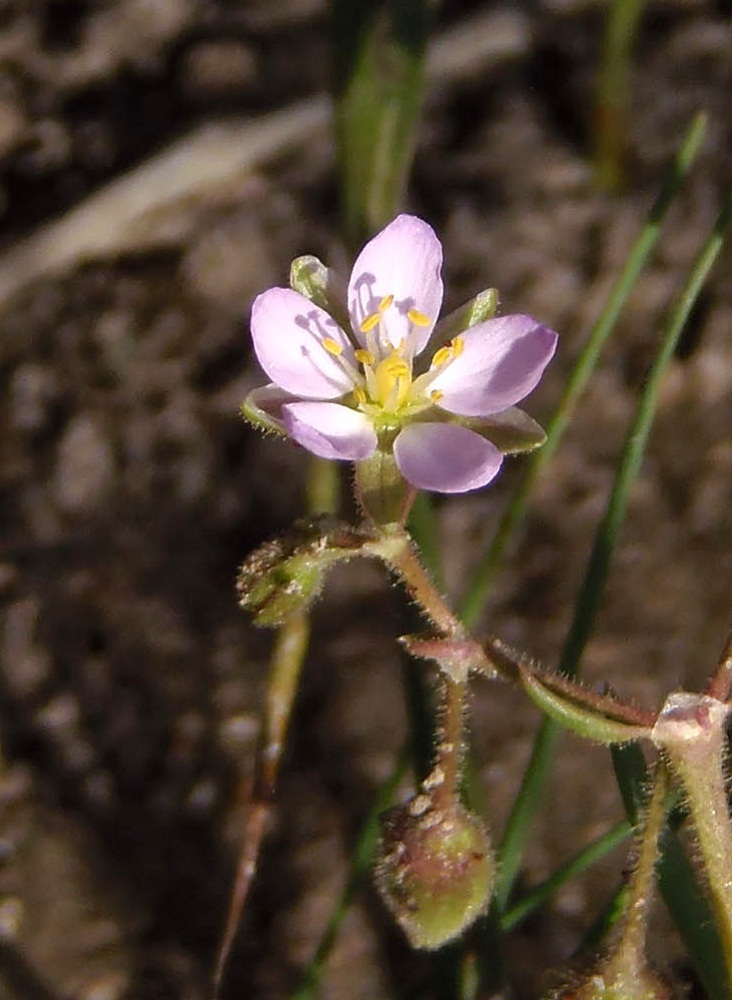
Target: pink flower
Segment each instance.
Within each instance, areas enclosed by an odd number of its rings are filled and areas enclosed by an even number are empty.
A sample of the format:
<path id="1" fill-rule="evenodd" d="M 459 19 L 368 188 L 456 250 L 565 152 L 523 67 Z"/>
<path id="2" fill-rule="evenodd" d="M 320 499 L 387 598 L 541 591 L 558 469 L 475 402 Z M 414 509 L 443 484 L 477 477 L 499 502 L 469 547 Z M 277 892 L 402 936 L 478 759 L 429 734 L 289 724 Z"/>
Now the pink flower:
<path id="1" fill-rule="evenodd" d="M 540 427 L 513 406 L 534 389 L 555 350 L 558 335 L 529 316 L 517 314 L 480 321 L 440 345 L 440 336 L 428 364 L 419 362 L 435 328 L 443 297 L 441 244 L 430 226 L 416 217 L 402 214 L 363 247 L 354 265 L 343 302 L 336 302 L 337 296 L 319 296 L 335 314 L 344 314 L 341 323 L 312 299 L 290 288 L 272 288 L 259 295 L 252 306 L 251 330 L 258 361 L 273 383 L 251 392 L 243 412 L 255 422 L 291 437 L 309 451 L 324 458 L 362 462 L 379 450 L 391 450 L 401 475 L 415 488 L 448 493 L 466 492 L 487 485 L 500 469 L 503 453 L 534 447 L 544 439 Z"/>

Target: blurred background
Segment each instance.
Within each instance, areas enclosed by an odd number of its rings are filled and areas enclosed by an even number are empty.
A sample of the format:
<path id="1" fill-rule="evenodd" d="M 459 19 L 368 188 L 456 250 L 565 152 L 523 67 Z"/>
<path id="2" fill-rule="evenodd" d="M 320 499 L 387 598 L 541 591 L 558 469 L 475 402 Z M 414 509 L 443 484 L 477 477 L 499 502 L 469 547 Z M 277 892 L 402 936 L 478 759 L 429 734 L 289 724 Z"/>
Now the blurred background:
<path id="1" fill-rule="evenodd" d="M 19 1000 L 203 1000 L 224 916 L 244 812 L 237 789 L 251 771 L 271 641 L 238 609 L 233 581 L 244 555 L 303 513 L 306 457 L 289 444 L 262 438 L 237 416 L 244 394 L 260 381 L 248 338 L 248 308 L 259 290 L 286 282 L 291 258 L 312 252 L 348 273 L 348 259 L 339 236 L 337 171 L 331 125 L 328 9 L 323 0 L 0 0 L 0 997 Z M 595 90 L 607 5 L 593 0 L 538 0 L 526 5 L 452 0 L 440 6 L 407 208 L 432 222 L 445 243 L 447 309 L 489 285 L 499 288 L 504 312 L 531 312 L 560 333 L 560 352 L 527 410 L 545 422 L 695 111 L 709 111 L 707 142 L 565 440 L 537 488 L 529 518 L 490 599 L 481 627 L 555 665 L 635 399 L 669 308 L 732 180 L 732 30 L 728 0 L 653 0 L 644 11 L 634 48 L 624 186 L 618 195 L 597 187 L 592 162 Z M 406 725 L 395 635 L 405 630 L 403 609 L 377 567 L 357 564 L 341 570 L 319 606 L 272 825 L 223 996 L 277 1000 L 293 994 L 345 877 L 348 854 L 374 792 L 391 771 Z M 700 685 L 715 664 L 730 618 L 732 557 L 732 271 L 727 248 L 694 314 L 666 380 L 649 453 L 634 494 L 584 675 L 652 708 L 674 687 Z M 607 755 L 565 736 L 545 811 L 530 848 L 522 880 L 530 885 L 623 816 Z M 429 959 L 410 953 L 369 889 L 364 889 L 347 920 L 325 974 L 323 996 L 349 1000 L 428 995 Z M 537 996 L 540 970 L 567 960 L 623 868 L 623 851 L 565 890 L 513 937 L 509 959 L 519 998 Z M 485 682 L 475 684 L 473 734 L 492 828 L 499 836 L 539 720 L 537 711 L 509 688 Z M 438 503 L 448 586 L 456 599 L 509 494 L 519 458 L 488 492 Z M 663 923 L 656 936 L 657 954 L 689 973 Z"/>

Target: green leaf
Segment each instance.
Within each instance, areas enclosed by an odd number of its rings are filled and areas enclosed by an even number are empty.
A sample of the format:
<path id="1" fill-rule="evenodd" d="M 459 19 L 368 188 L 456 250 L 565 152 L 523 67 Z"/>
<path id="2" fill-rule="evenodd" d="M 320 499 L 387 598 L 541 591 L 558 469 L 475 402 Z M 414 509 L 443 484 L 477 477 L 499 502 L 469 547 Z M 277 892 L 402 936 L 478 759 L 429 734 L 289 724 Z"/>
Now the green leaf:
<path id="1" fill-rule="evenodd" d="M 597 181 L 608 190 L 616 190 L 621 186 L 629 125 L 631 50 L 645 5 L 646 0 L 612 0 L 609 7 L 598 75 L 598 88 L 595 112 L 595 160 Z"/>
<path id="2" fill-rule="evenodd" d="M 424 0 L 333 0 L 332 23 L 334 39 L 336 93 L 335 123 L 341 173 L 346 233 L 354 248 L 384 226 L 399 211 L 412 162 L 424 80 L 424 57 L 435 4 Z"/>
<path id="3" fill-rule="evenodd" d="M 635 415 L 628 432 L 605 512 L 596 533 L 584 580 L 576 602 L 573 619 L 563 650 L 558 672 L 569 677 L 575 676 L 592 630 L 609 570 L 611 559 L 624 518 L 631 489 L 639 469 L 650 431 L 663 375 L 672 357 L 685 322 L 721 246 L 720 227 L 726 223 L 729 204 L 723 212 L 692 270 L 688 281 L 668 322 L 638 403 Z M 541 799 L 541 791 L 549 771 L 556 735 L 556 723 L 548 721 L 543 725 L 535 746 L 514 811 L 510 818 L 500 855 L 502 877 L 498 890 L 498 898 L 506 900 L 519 866 L 532 821 Z"/>
<path id="4" fill-rule="evenodd" d="M 621 844 L 625 843 L 631 836 L 633 828 L 628 820 L 623 820 L 585 848 L 554 872 L 543 882 L 528 891 L 506 910 L 500 920 L 502 931 L 507 932 L 518 926 L 573 878 L 581 875 Z"/>
<path id="5" fill-rule="evenodd" d="M 604 699 L 608 711 L 602 711 L 599 707 L 581 703 L 577 698 L 572 698 L 567 693 L 552 689 L 545 679 L 522 669 L 521 680 L 525 690 L 539 708 L 559 724 L 578 735 L 606 745 L 626 743 L 648 737 L 651 728 L 640 725 L 634 725 L 623 719 L 611 717 L 608 712 L 612 711 L 611 699 Z"/>

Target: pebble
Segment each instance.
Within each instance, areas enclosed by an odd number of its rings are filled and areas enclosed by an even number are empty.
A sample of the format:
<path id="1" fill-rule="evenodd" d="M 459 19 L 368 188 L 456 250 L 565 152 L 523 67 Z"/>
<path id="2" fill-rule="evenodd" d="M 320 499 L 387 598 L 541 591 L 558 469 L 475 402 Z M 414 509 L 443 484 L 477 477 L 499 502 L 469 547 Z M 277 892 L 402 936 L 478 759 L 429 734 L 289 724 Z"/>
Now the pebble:
<path id="1" fill-rule="evenodd" d="M 111 442 L 100 422 L 86 413 L 81 413 L 70 421 L 60 443 L 54 477 L 54 494 L 61 510 L 67 514 L 78 515 L 95 513 L 109 497 L 115 483 L 115 461 Z"/>

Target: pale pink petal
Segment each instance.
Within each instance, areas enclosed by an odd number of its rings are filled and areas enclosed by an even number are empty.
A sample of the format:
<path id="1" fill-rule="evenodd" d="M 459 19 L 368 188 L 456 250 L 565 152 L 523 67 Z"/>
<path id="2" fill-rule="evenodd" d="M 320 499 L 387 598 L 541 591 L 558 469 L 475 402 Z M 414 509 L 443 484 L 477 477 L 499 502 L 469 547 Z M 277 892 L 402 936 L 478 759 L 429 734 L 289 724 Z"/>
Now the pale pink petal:
<path id="1" fill-rule="evenodd" d="M 430 390 L 443 393 L 438 405 L 451 412 L 466 416 L 487 416 L 511 407 L 534 389 L 556 349 L 557 334 L 528 315 L 516 314 L 486 321 L 460 334 L 463 344 L 463 352 L 445 367 L 430 385 Z"/>
<path id="2" fill-rule="evenodd" d="M 282 419 L 289 435 L 307 450 L 323 458 L 358 461 L 369 457 L 376 449 L 377 439 L 372 424 L 363 413 L 337 403 L 303 401 L 287 404 L 282 409 Z"/>
<path id="3" fill-rule="evenodd" d="M 269 377 L 280 387 L 298 396 L 313 399 L 334 399 L 352 390 L 354 385 L 353 378 L 344 365 L 343 360 L 356 367 L 353 348 L 345 333 L 326 312 L 299 293 L 287 288 L 271 288 L 257 297 L 252 305 L 251 330 L 255 351 L 260 364 Z M 322 343 L 324 338 L 329 338 L 341 346 L 343 352 L 340 358 L 326 350 Z"/>
<path id="4" fill-rule="evenodd" d="M 401 430 L 394 443 L 394 456 L 399 469 L 406 480 L 419 489 L 444 493 L 461 493 L 483 487 L 495 477 L 502 465 L 502 454 L 493 444 L 472 431 L 460 426 L 438 423 L 419 423 L 408 426 Z"/>
<path id="5" fill-rule="evenodd" d="M 394 295 L 394 302 L 383 314 L 383 326 L 388 341 L 395 347 L 406 337 L 411 344 L 413 354 L 419 353 L 427 342 L 438 317 L 443 297 L 443 283 L 441 278 L 442 250 L 440 242 L 430 226 L 415 216 L 400 215 L 363 247 L 354 264 L 348 287 L 348 304 L 354 333 L 365 346 L 366 341 L 359 327 L 365 318 L 377 312 L 379 304 L 388 296 Z M 406 315 L 410 309 L 415 309 L 429 319 L 429 325 L 415 326 Z"/>

